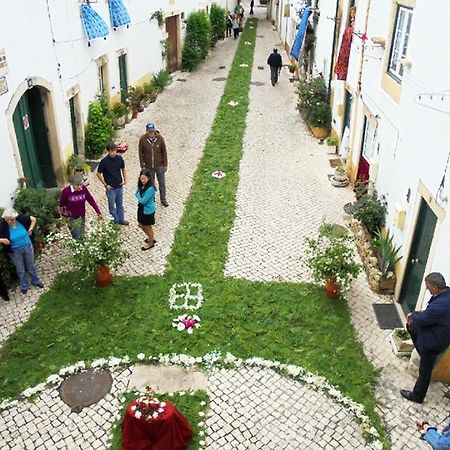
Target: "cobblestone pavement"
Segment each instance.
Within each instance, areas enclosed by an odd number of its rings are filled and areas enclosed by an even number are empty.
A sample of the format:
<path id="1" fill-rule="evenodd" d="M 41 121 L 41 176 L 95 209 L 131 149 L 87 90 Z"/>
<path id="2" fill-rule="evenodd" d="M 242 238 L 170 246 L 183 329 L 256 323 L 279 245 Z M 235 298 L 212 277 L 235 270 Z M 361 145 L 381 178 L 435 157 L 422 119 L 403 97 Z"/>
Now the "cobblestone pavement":
<path id="1" fill-rule="evenodd" d="M 213 370 L 209 376 L 207 390 L 210 400 L 210 409 L 205 425 L 207 438 L 206 447 L 212 450 L 293 450 L 306 449 L 311 450 L 366 449 L 362 427 L 351 418 L 346 410 L 326 396 L 298 382 L 286 378 L 267 368 L 242 366 L 239 370 Z M 46 450 L 50 449 L 91 450 L 107 448 L 112 435 L 112 426 L 117 419 L 120 405 L 116 394 L 126 391 L 133 367 L 114 372 L 111 392 L 94 405 L 83 408 L 80 413 L 75 413 L 61 400 L 57 387 L 46 389 L 32 404 L 25 401 L 0 412 L 0 447 L 15 450 L 31 449 Z"/>
<path id="2" fill-rule="evenodd" d="M 226 275 L 254 280 L 304 281 L 310 279 L 302 259 L 304 238 L 314 233 L 323 219 L 337 223 L 346 223 L 342 206 L 353 199 L 350 190 L 332 188 L 328 181 L 330 172 L 328 147 L 319 145 L 310 135 L 295 110 L 296 99 L 285 68 L 278 86 L 271 87 L 265 61 L 273 46 L 279 42 L 269 23 L 260 21 L 252 79 L 266 84 L 252 86 L 237 200 L 237 216 L 230 239 Z M 125 157 L 129 173 L 129 183 L 126 193 L 126 215 L 132 224 L 122 231 L 132 256 L 120 272 L 129 275 L 162 274 L 189 191 L 193 175 L 211 125 L 224 83 L 211 81 L 216 77 L 226 77 L 234 53 L 235 41 L 229 40 L 220 44 L 199 71 L 192 74 L 175 74 L 187 82 L 177 81 L 121 133 L 120 139 L 129 143 L 129 150 Z M 271 390 L 269 383 L 259 381 L 270 375 L 264 371 L 247 378 L 248 374 L 223 373 L 211 383 L 210 394 L 216 398 L 212 403 L 208 426 L 211 433 L 210 448 L 274 448 L 361 448 L 360 430 L 344 415 L 342 424 L 337 424 L 328 412 L 339 408 L 328 400 L 286 379 Z M 442 384 L 432 384 L 424 405 L 412 404 L 400 398 L 398 389 L 412 387 L 415 378 L 407 372 L 407 363 L 392 354 L 388 341 L 389 331 L 378 329 L 371 303 L 389 301 L 371 292 L 364 275 L 360 275 L 354 284 L 348 300 L 354 325 L 368 359 L 382 371 L 376 393 L 379 409 L 390 433 L 394 450 L 429 448 L 419 438 L 414 429 L 414 420 L 425 418 L 441 427 L 447 418 L 448 400 L 443 398 Z M 2 414 L 0 422 L 0 448 L 30 449 L 37 448 L 104 448 L 117 406 L 114 399 L 108 398 L 78 415 L 70 412 L 54 391 L 46 391 L 34 404 L 22 403 Z M 137 141 L 147 122 L 155 122 L 166 139 L 169 151 L 169 170 L 167 176 L 169 208 L 158 207 L 156 237 L 158 244 L 154 251 L 142 253 L 140 249 L 143 237 L 136 224 L 135 215 L 134 187 L 139 170 L 136 151 Z M 220 445 L 216 423 L 228 418 L 223 408 L 237 392 L 250 403 L 264 397 L 267 403 L 254 415 L 243 408 L 235 418 L 241 426 L 255 423 L 251 431 L 255 446 L 245 443 Z M 0 308 L 0 339 L 3 340 L 28 318 L 42 291 L 32 288 L 25 297 L 14 290 L 10 304 L 2 302 Z M 49 286 L 57 273 L 64 250 L 53 247 L 46 250 L 37 265 L 45 283 Z M 296 401 L 289 406 L 299 420 L 289 424 L 288 430 L 297 430 L 301 436 L 290 437 L 284 426 L 288 419 L 276 405 L 281 392 L 288 392 Z M 90 187 L 106 212 L 106 203 L 100 184 L 93 178 Z M 116 376 L 114 389 L 121 390 L 124 386 L 125 374 Z M 269 424 L 270 416 L 261 413 L 269 409 L 276 419 Z M 28 433 L 19 433 L 17 428 L 25 423 Z M 314 431 L 305 425 L 312 422 L 320 424 Z M 323 446 L 315 439 L 323 438 L 329 447 Z M 241 442 L 242 436 L 235 430 L 235 440 Z M 291 443 L 290 439 L 305 439 L 299 443 Z M 240 391 L 240 382 L 248 388 Z M 230 384 L 220 383 L 229 377 Z M 319 410 L 314 407 L 319 404 L 325 405 Z M 255 10 L 262 18 L 262 10 Z"/>
<path id="3" fill-rule="evenodd" d="M 245 450 L 249 449 L 280 450 L 296 450 L 365 449 L 366 445 L 362 436 L 362 428 L 350 418 L 347 411 L 322 394 L 310 389 L 306 386 L 284 377 L 268 369 L 243 367 L 239 370 L 219 370 L 211 377 L 208 391 L 210 398 L 210 413 L 206 422 L 208 450 Z"/>

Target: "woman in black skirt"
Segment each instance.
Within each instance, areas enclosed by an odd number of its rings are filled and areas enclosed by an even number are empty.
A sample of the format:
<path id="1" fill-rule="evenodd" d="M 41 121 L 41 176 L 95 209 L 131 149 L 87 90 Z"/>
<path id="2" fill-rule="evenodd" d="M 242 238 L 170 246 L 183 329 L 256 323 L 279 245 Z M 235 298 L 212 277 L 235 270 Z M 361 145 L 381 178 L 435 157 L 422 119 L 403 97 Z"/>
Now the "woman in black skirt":
<path id="1" fill-rule="evenodd" d="M 154 247 L 156 242 L 154 238 L 154 233 L 152 227 L 155 223 L 155 216 L 156 208 L 155 197 L 156 189 L 154 185 L 154 181 L 150 171 L 147 169 L 143 169 L 140 174 L 138 182 L 138 187 L 135 195 L 138 201 L 138 205 L 137 218 L 139 226 L 144 232 L 147 237 L 145 241 L 147 243 L 140 249 L 144 251 L 148 250 Z"/>

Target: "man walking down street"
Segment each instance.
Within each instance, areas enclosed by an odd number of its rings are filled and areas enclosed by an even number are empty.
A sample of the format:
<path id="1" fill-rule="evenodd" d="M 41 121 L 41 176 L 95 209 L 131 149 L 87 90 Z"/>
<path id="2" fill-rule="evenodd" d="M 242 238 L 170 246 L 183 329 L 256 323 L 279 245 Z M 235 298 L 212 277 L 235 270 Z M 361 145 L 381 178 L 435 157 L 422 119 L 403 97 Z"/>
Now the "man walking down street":
<path id="1" fill-rule="evenodd" d="M 138 149 L 140 164 L 141 169 L 147 169 L 152 173 L 153 178 L 157 177 L 160 196 L 161 204 L 167 208 L 169 205 L 166 199 L 165 172 L 167 171 L 168 160 L 167 159 L 167 152 L 165 142 L 161 134 L 156 129 L 155 125 L 150 123 L 146 125 L 146 132 L 140 139 Z"/>
<path id="2" fill-rule="evenodd" d="M 113 143 L 109 143 L 106 148 L 107 148 L 108 155 L 101 160 L 97 170 L 97 176 L 106 189 L 106 194 L 108 201 L 109 212 L 116 224 L 125 225 L 130 223 L 124 219 L 123 194 L 123 186 L 127 183 L 124 159 L 119 155 L 117 155 L 117 146 Z"/>
<path id="3" fill-rule="evenodd" d="M 440 273 L 434 272 L 425 277 L 425 281 L 426 287 L 432 296 L 429 301 L 427 308 L 423 311 L 415 311 L 407 315 L 407 329 L 420 356 L 419 376 L 412 391 L 401 389 L 400 394 L 406 399 L 418 403 L 422 403 L 426 395 L 429 385 L 434 364 L 438 355 L 447 349 L 450 344 L 450 290 L 446 285 L 444 277 Z"/>
<path id="4" fill-rule="evenodd" d="M 275 47 L 270 55 L 267 60 L 267 64 L 270 66 L 271 76 L 271 80 L 272 86 L 276 86 L 275 85 L 278 81 L 278 76 L 280 71 L 282 67 L 282 59 L 280 54 L 278 54 L 278 51 Z"/>

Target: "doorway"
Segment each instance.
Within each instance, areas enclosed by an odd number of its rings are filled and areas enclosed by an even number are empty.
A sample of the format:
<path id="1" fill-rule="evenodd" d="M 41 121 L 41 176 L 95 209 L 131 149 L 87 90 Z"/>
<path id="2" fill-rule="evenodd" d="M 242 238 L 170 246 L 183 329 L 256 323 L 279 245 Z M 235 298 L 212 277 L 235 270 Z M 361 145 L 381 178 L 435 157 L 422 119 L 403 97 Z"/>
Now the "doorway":
<path id="1" fill-rule="evenodd" d="M 25 92 L 20 99 L 13 113 L 13 123 L 19 150 L 22 167 L 27 186 L 35 188 L 39 187 L 48 188 L 56 186 L 56 179 L 52 159 L 49 140 L 48 130 L 44 108 L 44 96 L 48 94 L 42 92 L 39 88 L 35 86 Z"/>
<path id="2" fill-rule="evenodd" d="M 127 67 L 126 54 L 122 54 L 118 56 L 119 75 L 120 79 L 120 90 L 121 102 L 125 104 L 126 104 L 126 100 L 128 95 L 128 86 Z"/>
<path id="3" fill-rule="evenodd" d="M 83 132 L 82 128 L 81 119 L 80 103 L 79 94 L 76 94 L 69 99 L 70 116 L 73 146 L 73 151 L 75 155 L 80 155 L 80 150 L 84 154 L 83 147 Z"/>
<path id="4" fill-rule="evenodd" d="M 373 125 L 366 115 L 364 115 L 364 121 L 363 136 L 362 140 L 360 157 L 358 166 L 357 179 L 364 181 L 369 181 L 370 164 L 371 156 L 372 158 L 373 145 L 375 134 L 375 129 Z"/>
<path id="5" fill-rule="evenodd" d="M 437 221 L 437 217 L 429 206 L 422 198 L 412 241 L 411 248 L 409 253 L 404 276 L 400 293 L 399 300 L 405 313 L 406 314 L 414 310 L 416 306 L 418 297 L 420 292 L 431 246 Z"/>
<path id="6" fill-rule="evenodd" d="M 178 57 L 178 15 L 167 17 L 165 22 L 166 26 L 166 30 L 168 35 L 167 42 L 167 53 L 166 58 L 169 72 L 173 72 L 177 70 L 179 66 Z"/>

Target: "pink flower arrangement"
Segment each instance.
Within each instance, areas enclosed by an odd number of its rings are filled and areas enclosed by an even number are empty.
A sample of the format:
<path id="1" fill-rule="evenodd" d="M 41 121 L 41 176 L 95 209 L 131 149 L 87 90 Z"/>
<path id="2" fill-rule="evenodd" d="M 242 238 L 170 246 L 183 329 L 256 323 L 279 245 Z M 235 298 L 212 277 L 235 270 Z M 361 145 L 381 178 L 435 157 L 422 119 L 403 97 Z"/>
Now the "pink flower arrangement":
<path id="1" fill-rule="evenodd" d="M 116 144 L 117 152 L 120 153 L 125 153 L 128 149 L 128 144 L 123 142 Z"/>
<path id="2" fill-rule="evenodd" d="M 186 330 L 188 334 L 192 334 L 194 329 L 200 327 L 200 323 L 201 319 L 196 315 L 191 316 L 186 314 L 179 316 L 173 320 L 172 326 L 176 328 L 177 328 L 178 331 L 182 331 Z"/>

